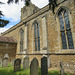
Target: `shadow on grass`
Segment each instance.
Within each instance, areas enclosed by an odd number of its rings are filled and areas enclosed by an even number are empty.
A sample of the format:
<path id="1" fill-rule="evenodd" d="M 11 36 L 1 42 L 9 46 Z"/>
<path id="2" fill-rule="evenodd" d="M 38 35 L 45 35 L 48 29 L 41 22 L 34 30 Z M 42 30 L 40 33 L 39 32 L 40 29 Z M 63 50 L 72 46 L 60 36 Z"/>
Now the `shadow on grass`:
<path id="1" fill-rule="evenodd" d="M 60 72 L 56 70 L 50 70 L 48 73 L 48 75 L 60 75 Z M 66 73 L 63 75 L 73 75 L 75 74 Z M 39 75 L 41 75 L 41 68 L 39 68 Z"/>
<path id="2" fill-rule="evenodd" d="M 23 70 L 22 67 L 20 71 L 14 72 L 14 67 L 8 67 L 6 68 L 0 68 L 0 75 L 30 75 L 30 69 Z M 60 75 L 60 72 L 55 70 L 52 70 L 48 72 L 48 75 Z M 41 75 L 41 68 L 37 69 L 39 70 L 39 74 L 37 75 Z M 63 75 L 74 75 L 72 74 L 66 73 Z"/>
<path id="3" fill-rule="evenodd" d="M 57 71 L 51 71 L 47 73 L 49 74 L 47 75 L 59 75 L 61 74 Z M 41 75 L 41 68 L 39 68 L 39 75 Z"/>
<path id="4" fill-rule="evenodd" d="M 25 70 L 21 69 L 20 71 L 14 72 L 13 66 L 12 68 L 10 67 L 6 68 L 0 68 L 0 75 L 30 75 L 29 72 L 30 74 L 30 70 L 29 69 Z"/>

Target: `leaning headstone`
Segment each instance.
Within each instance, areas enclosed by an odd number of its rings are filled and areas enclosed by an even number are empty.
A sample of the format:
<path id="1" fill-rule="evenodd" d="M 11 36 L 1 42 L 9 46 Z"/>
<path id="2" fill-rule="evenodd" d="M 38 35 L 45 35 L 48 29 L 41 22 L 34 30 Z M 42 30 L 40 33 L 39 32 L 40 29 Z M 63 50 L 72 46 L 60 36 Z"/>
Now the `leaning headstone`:
<path id="1" fill-rule="evenodd" d="M 20 60 L 19 58 L 15 60 L 14 63 L 14 70 L 15 72 L 20 70 L 21 68 L 21 58 Z"/>
<path id="2" fill-rule="evenodd" d="M 1 67 L 8 67 L 9 60 L 7 59 L 9 58 L 3 58 L 2 60 Z"/>
<path id="3" fill-rule="evenodd" d="M 29 57 L 28 56 L 24 58 L 23 63 L 23 69 L 25 69 L 29 68 Z"/>
<path id="4" fill-rule="evenodd" d="M 30 67 L 30 75 L 38 75 L 38 61 L 35 57 L 31 62 Z"/>
<path id="5" fill-rule="evenodd" d="M 12 59 L 11 62 L 11 66 L 14 66 L 14 63 L 15 59 Z"/>
<path id="6" fill-rule="evenodd" d="M 64 75 L 64 72 L 63 63 L 64 62 L 60 61 L 60 75 Z"/>
<path id="7" fill-rule="evenodd" d="M 41 75 L 48 75 L 48 68 L 47 61 L 47 57 L 43 57 L 42 59 L 41 57 Z"/>

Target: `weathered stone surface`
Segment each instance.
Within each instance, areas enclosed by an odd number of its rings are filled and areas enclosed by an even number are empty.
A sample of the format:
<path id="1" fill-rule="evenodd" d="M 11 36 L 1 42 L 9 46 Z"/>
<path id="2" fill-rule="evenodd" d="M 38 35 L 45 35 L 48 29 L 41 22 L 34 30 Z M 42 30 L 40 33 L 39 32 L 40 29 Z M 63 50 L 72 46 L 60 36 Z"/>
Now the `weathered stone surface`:
<path id="1" fill-rule="evenodd" d="M 11 61 L 11 59 L 15 58 L 16 54 L 16 43 L 12 43 L 8 42 L 10 43 L 4 42 L 0 42 L 0 55 L 3 59 L 6 53 L 9 55 L 9 61 Z"/>
<path id="2" fill-rule="evenodd" d="M 11 66 L 14 66 L 14 63 L 15 59 L 12 59 L 11 62 Z"/>
<path id="3" fill-rule="evenodd" d="M 3 58 L 1 63 L 1 67 L 8 67 L 9 60 L 7 59 L 9 58 Z"/>
<path id="4" fill-rule="evenodd" d="M 30 67 L 30 75 L 38 75 L 38 61 L 35 57 L 31 62 Z"/>
<path id="5" fill-rule="evenodd" d="M 60 75 L 64 75 L 64 72 L 63 63 L 64 62 L 60 61 Z"/>
<path id="6" fill-rule="evenodd" d="M 43 57 L 42 59 L 41 57 L 41 75 L 48 75 L 48 68 L 47 61 L 47 57 Z"/>
<path id="7" fill-rule="evenodd" d="M 21 68 L 21 58 L 20 60 L 19 58 L 15 60 L 14 65 L 14 71 L 19 71 Z"/>
<path id="8" fill-rule="evenodd" d="M 29 57 L 25 57 L 23 60 L 23 69 L 25 69 L 29 68 Z"/>
<path id="9" fill-rule="evenodd" d="M 9 55 L 7 54 L 5 54 L 4 58 L 9 58 Z"/>

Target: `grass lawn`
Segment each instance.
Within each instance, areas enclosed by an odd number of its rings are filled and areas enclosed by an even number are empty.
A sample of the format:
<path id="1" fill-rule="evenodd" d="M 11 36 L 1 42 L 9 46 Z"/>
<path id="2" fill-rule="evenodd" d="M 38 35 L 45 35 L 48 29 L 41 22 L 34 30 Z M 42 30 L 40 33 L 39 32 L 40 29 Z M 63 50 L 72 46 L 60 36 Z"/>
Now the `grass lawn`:
<path id="1" fill-rule="evenodd" d="M 0 75 L 30 75 L 30 69 L 23 70 L 21 67 L 21 70 L 17 72 L 13 72 L 14 68 L 15 67 L 10 66 L 10 65 L 9 63 L 9 67 L 5 68 L 1 68 L 0 66 Z M 52 70 L 48 72 L 48 75 L 60 75 L 60 72 L 55 70 Z M 41 69 L 39 67 L 39 75 L 41 75 Z M 65 75 L 72 75 L 74 74 L 65 73 Z"/>

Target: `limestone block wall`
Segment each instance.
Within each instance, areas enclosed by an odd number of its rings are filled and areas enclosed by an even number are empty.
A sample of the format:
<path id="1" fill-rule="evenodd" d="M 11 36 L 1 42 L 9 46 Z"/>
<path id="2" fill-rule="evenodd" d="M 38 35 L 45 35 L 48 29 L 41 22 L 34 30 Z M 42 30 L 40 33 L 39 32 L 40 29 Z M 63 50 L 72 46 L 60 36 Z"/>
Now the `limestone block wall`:
<path id="1" fill-rule="evenodd" d="M 68 54 L 62 54 L 64 55 L 58 54 L 60 55 L 50 55 L 50 60 L 51 58 L 50 63 L 50 67 L 56 67 L 60 68 L 60 61 L 62 61 L 63 62 L 64 70 L 67 71 L 74 73 L 75 73 L 75 55 L 72 54 L 68 55 L 70 54 L 66 55 Z"/>
<path id="2" fill-rule="evenodd" d="M 9 59 L 10 61 L 16 57 L 16 48 L 17 44 L 15 43 L 10 43 L 0 42 L 0 57 L 3 58 L 5 54 L 8 54 L 9 55 Z"/>
<path id="3" fill-rule="evenodd" d="M 20 30 L 22 27 L 23 31 L 25 26 L 24 23 L 22 26 L 15 28 L 15 26 L 8 30 L 6 34 L 4 36 L 10 37 L 14 38 L 17 42 L 16 54 L 19 53 L 20 49 L 20 43 L 19 45 L 20 41 L 20 38 L 19 40 L 20 34 Z"/>

